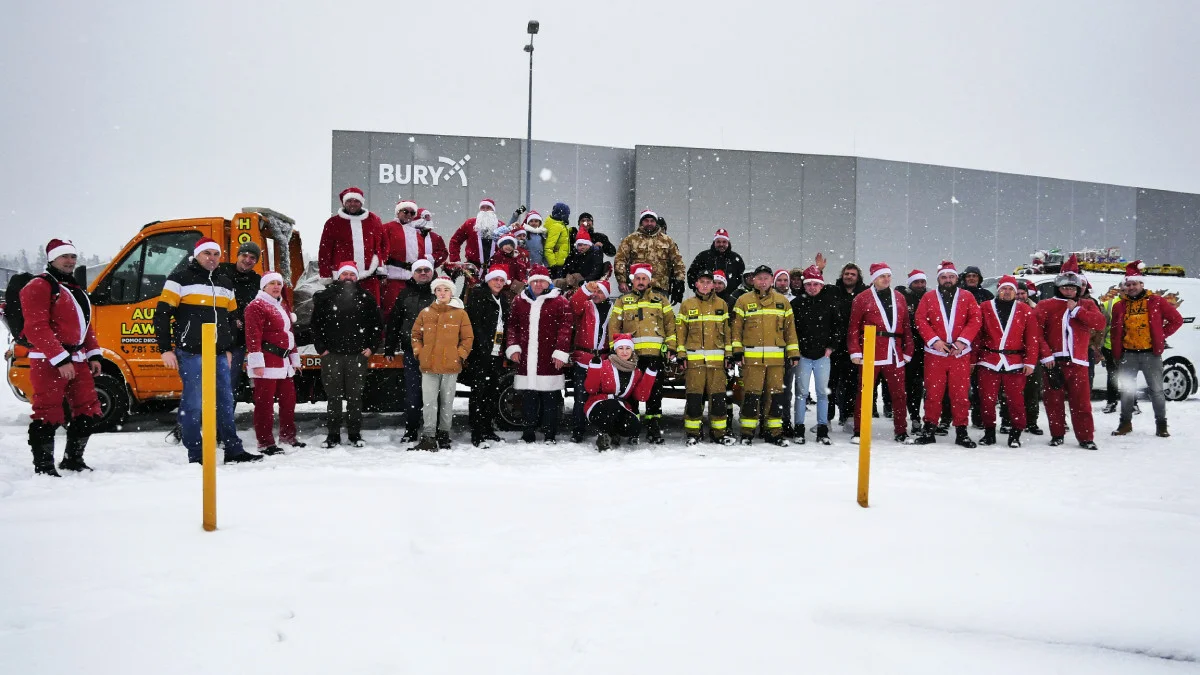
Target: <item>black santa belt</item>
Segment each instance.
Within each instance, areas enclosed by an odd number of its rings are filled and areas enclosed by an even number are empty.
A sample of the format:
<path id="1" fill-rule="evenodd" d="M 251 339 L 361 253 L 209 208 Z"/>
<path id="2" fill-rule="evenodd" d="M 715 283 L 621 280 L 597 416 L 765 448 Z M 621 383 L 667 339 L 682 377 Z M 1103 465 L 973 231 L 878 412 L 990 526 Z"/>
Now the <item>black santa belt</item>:
<path id="1" fill-rule="evenodd" d="M 262 346 L 263 351 L 267 352 L 284 359 L 287 359 L 292 350 L 279 347 L 273 344 L 263 343 Z"/>
<path id="2" fill-rule="evenodd" d="M 877 337 L 895 338 L 899 338 L 903 337 L 903 333 L 882 331 L 877 331 Z"/>
<path id="3" fill-rule="evenodd" d="M 1017 350 L 1002 350 L 993 349 L 986 347 L 981 347 L 981 350 L 985 352 L 992 353 L 1008 355 L 1023 355 L 1027 352 L 1023 349 Z"/>

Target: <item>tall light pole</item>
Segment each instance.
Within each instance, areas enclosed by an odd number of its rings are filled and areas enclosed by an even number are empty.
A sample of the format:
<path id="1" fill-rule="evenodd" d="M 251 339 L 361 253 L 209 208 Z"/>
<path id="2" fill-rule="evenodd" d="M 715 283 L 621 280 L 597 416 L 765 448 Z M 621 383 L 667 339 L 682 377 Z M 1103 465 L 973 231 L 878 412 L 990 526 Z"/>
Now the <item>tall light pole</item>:
<path id="1" fill-rule="evenodd" d="M 526 181 L 525 206 L 531 209 L 531 174 L 532 170 L 531 161 L 532 137 L 532 100 L 534 36 L 539 32 L 540 25 L 537 20 L 530 20 L 527 25 L 527 32 L 529 36 L 529 44 L 523 48 L 529 55 L 528 115 L 527 123 L 526 168 Z"/>

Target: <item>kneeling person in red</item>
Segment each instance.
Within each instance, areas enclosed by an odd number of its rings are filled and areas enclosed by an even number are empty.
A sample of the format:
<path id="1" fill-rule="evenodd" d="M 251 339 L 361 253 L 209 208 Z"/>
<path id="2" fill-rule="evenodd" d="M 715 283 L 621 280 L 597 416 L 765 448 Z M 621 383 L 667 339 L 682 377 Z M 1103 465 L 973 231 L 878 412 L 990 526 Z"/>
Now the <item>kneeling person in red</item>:
<path id="1" fill-rule="evenodd" d="M 978 302 L 968 289 L 958 287 L 958 276 L 953 263 L 944 260 L 938 267 L 937 277 L 938 289 L 922 296 L 913 320 L 925 343 L 925 423 L 916 441 L 919 445 L 936 442 L 936 426 L 944 397 L 948 390 L 956 433 L 956 444 L 969 448 L 976 448 L 976 443 L 968 437 L 967 427 L 969 420 L 969 398 L 972 344 L 980 329 L 981 322 Z"/>
<path id="2" fill-rule="evenodd" d="M 638 402 L 644 403 L 649 399 L 656 377 L 656 371 L 639 366 L 631 334 L 615 334 L 613 338 L 613 352 L 603 361 L 600 355 L 594 356 L 588 367 L 584 385 L 588 398 L 584 408 L 586 416 L 591 425 L 598 430 L 597 450 L 604 451 L 624 439 L 629 446 L 637 446 L 642 426 L 635 411 Z"/>
<path id="3" fill-rule="evenodd" d="M 100 356 L 101 352 L 91 321 L 91 306 L 86 290 L 76 284 L 73 278 L 78 252 L 69 240 L 53 239 L 46 247 L 48 264 L 45 272 L 33 278 L 19 293 L 24 326 L 21 336 L 29 345 L 30 378 L 33 391 L 29 439 L 36 473 L 58 477 L 54 464 L 54 436 L 58 427 L 67 425 L 67 443 L 65 455 L 58 468 L 75 471 L 90 470 L 83 460 L 84 449 L 101 413 L 93 377 L 101 373 Z M 72 413 L 69 426 L 64 411 L 64 401 Z"/>
<path id="4" fill-rule="evenodd" d="M 259 451 L 266 455 L 281 454 L 284 450 L 277 446 L 273 434 L 275 400 L 279 401 L 280 441 L 294 447 L 305 447 L 298 439 L 295 418 L 296 395 L 293 378 L 300 363 L 292 328 L 294 317 L 282 301 L 283 276 L 276 272 L 270 272 L 261 277 L 259 294 L 248 305 L 244 314 L 247 353 L 246 360 L 248 373 L 253 382 L 254 404 L 254 423 Z"/>
<path id="5" fill-rule="evenodd" d="M 981 328 L 975 353 L 983 421 L 985 429 L 980 445 L 994 445 L 996 441 L 996 407 L 1000 389 L 1003 385 L 1011 422 L 1007 443 L 1012 449 L 1021 447 L 1020 436 L 1026 425 L 1024 390 L 1027 378 L 1036 368 L 1040 343 L 1040 332 L 1032 308 L 1016 300 L 1018 279 L 1007 275 L 1000 278 L 996 298 L 983 303 L 981 310 Z"/>

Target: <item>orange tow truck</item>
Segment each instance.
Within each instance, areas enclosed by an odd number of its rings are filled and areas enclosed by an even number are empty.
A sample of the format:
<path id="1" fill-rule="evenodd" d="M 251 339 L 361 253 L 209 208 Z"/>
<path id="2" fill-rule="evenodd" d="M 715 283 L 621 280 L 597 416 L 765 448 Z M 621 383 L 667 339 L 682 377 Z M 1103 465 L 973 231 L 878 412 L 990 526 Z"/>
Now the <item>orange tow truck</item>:
<path id="1" fill-rule="evenodd" d="M 115 430 L 131 412 L 173 409 L 179 402 L 182 384 L 177 372 L 161 365 L 153 321 L 159 296 L 168 276 L 188 262 L 196 241 L 205 235 L 219 242 L 227 255 L 249 240 L 258 244 L 264 252 L 257 266 L 258 272 L 277 271 L 290 280 L 289 299 L 295 299 L 292 289 L 315 286 L 314 272 L 306 274 L 299 234 L 292 219 L 271 209 L 247 207 L 230 218 L 217 217 L 156 221 L 143 226 L 87 287 L 93 304 L 93 322 L 103 354 L 102 373 L 95 380 L 102 410 L 101 430 Z M 402 400 L 402 359 L 372 358 L 366 393 L 368 410 L 395 410 Z M 31 393 L 27 349 L 12 341 L 6 353 L 8 382 L 15 396 L 27 402 Z M 316 401 L 325 398 L 319 377 L 320 357 L 301 348 L 302 368 L 296 379 L 299 400 Z M 248 378 L 243 378 L 238 400 L 250 401 Z M 302 333 L 307 329 L 298 326 L 297 345 L 311 344 Z M 75 272 L 82 285 L 89 275 L 82 265 Z"/>

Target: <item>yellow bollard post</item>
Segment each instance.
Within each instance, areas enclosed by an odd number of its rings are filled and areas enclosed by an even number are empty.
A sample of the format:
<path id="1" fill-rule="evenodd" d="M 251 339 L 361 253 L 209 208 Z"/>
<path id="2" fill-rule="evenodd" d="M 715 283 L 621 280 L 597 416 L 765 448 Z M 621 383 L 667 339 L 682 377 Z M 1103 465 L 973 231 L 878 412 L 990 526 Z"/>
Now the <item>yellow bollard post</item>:
<path id="1" fill-rule="evenodd" d="M 203 530 L 208 531 L 216 531 L 216 446 L 217 442 L 216 403 L 216 347 L 217 339 L 215 323 L 207 323 L 202 325 L 202 456 L 203 510 Z"/>
<path id="2" fill-rule="evenodd" d="M 874 389 L 876 326 L 866 326 L 863 339 L 862 385 L 860 410 L 858 410 L 860 430 L 859 468 L 857 498 L 858 504 L 864 508 L 868 507 L 870 459 L 871 429 Z"/>

